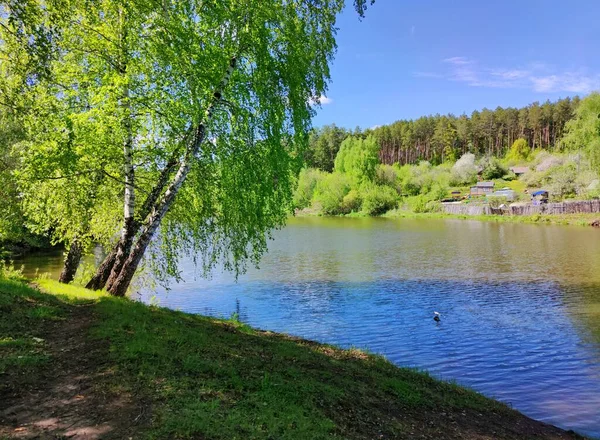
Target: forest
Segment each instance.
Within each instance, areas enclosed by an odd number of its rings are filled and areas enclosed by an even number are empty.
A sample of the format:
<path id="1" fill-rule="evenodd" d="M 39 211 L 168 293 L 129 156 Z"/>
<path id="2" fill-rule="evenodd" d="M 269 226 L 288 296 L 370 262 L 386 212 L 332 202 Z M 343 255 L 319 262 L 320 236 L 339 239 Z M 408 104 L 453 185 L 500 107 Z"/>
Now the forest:
<path id="1" fill-rule="evenodd" d="M 526 107 L 475 111 L 470 116 L 436 115 L 398 121 L 390 125 L 364 130 L 358 128 L 353 131 L 331 125 L 315 129 L 309 134 L 309 144 L 305 154 L 305 168 L 300 173 L 294 199 L 296 210 L 308 214 L 343 215 L 380 215 L 397 208 L 414 213 L 435 212 L 440 209 L 439 203 L 453 192 L 466 198 L 470 186 L 479 180 L 494 180 L 497 188 L 508 188 L 515 191 L 517 201 L 528 201 L 528 191 L 543 188 L 548 189 L 552 200 L 598 198 L 598 172 L 600 95 L 593 93 L 583 99 L 576 97 L 540 104 L 536 102 Z M 516 166 L 529 170 L 519 177 L 510 169 Z M 483 198 L 472 203 L 489 201 Z"/>
<path id="2" fill-rule="evenodd" d="M 306 155 L 306 166 L 329 172 L 333 170 L 334 160 L 342 141 L 349 135 L 366 136 L 373 135 L 379 146 L 379 159 L 382 164 L 414 164 L 420 161 L 427 161 L 434 165 L 449 161 L 454 161 L 465 153 L 500 157 L 504 156 L 516 139 L 524 138 L 533 150 L 544 149 L 560 149 L 567 122 L 573 118 L 580 102 L 580 97 L 560 99 L 555 102 L 547 101 L 542 104 L 535 102 L 523 108 L 506 108 L 498 107 L 494 110 L 484 109 L 472 112 L 470 116 L 463 114 L 459 116 L 438 114 L 421 117 L 415 120 L 400 120 L 388 125 L 362 130 L 358 128 L 352 131 L 332 125 L 313 130 L 310 136 L 310 146 Z"/>

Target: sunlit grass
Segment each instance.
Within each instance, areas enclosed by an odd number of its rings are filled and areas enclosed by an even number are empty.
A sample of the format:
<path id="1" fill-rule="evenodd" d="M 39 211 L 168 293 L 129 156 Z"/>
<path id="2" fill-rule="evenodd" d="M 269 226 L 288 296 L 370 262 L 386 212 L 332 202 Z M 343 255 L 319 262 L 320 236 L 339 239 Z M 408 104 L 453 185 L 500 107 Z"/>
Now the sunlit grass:
<path id="1" fill-rule="evenodd" d="M 97 301 L 104 297 L 108 296 L 107 292 L 103 291 L 93 291 L 77 285 L 59 283 L 58 281 L 47 278 L 38 278 L 34 282 L 42 291 L 63 297 L 69 300 L 79 302 L 84 302 Z"/>

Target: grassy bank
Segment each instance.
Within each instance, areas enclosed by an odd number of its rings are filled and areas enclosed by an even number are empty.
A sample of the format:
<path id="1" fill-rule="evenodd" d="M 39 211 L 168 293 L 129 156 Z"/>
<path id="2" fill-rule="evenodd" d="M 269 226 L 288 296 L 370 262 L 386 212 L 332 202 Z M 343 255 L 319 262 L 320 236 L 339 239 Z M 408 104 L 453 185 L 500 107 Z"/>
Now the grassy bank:
<path id="1" fill-rule="evenodd" d="M 589 226 L 596 220 L 600 219 L 600 214 L 596 213 L 591 213 L 565 214 L 557 215 L 541 214 L 528 216 L 508 215 L 504 216 L 500 215 L 478 215 L 474 216 L 466 215 L 457 215 L 438 212 L 436 213 L 414 213 L 409 211 L 399 210 L 392 210 L 384 214 L 383 217 L 390 218 L 438 218 L 475 220 L 496 222 L 519 223 L 554 224 L 565 225 Z"/>
<path id="2" fill-rule="evenodd" d="M 409 369 L 398 368 L 381 357 L 354 350 L 345 350 L 283 335 L 256 330 L 238 322 L 203 317 L 114 298 L 46 280 L 38 281 L 41 291 L 14 280 L 0 279 L 0 438 L 83 438 L 154 438 L 235 439 L 307 439 L 478 438 L 578 438 L 574 435 L 532 420 L 495 401 L 459 386 L 435 380 L 426 374 Z"/>
<path id="3" fill-rule="evenodd" d="M 508 215 L 504 216 L 498 215 L 458 215 L 439 212 L 416 213 L 411 211 L 396 209 L 387 212 L 380 216 L 384 218 L 399 219 L 407 218 L 412 219 L 451 219 L 474 220 L 504 223 L 552 224 L 563 225 L 589 226 L 595 221 L 600 219 L 600 214 L 596 213 L 563 214 L 559 215 L 540 214 L 529 216 Z M 300 217 L 312 217 L 323 216 L 320 212 L 308 209 L 296 211 L 295 216 Z M 369 215 L 364 213 L 349 213 L 341 217 L 369 217 Z"/>

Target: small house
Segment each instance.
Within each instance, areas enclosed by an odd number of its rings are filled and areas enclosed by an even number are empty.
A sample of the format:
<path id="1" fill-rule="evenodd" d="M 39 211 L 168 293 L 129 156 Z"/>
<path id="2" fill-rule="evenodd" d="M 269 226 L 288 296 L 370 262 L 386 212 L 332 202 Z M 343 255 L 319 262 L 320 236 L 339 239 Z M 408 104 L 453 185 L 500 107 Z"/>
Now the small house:
<path id="1" fill-rule="evenodd" d="M 470 188 L 470 196 L 484 196 L 492 194 L 494 191 L 494 182 L 489 181 L 476 182 L 478 183 Z"/>
<path id="2" fill-rule="evenodd" d="M 519 166 L 514 166 L 516 167 L 511 167 L 510 170 L 511 171 L 518 177 L 528 172 L 529 171 L 529 167 L 523 166 L 517 167 Z"/>

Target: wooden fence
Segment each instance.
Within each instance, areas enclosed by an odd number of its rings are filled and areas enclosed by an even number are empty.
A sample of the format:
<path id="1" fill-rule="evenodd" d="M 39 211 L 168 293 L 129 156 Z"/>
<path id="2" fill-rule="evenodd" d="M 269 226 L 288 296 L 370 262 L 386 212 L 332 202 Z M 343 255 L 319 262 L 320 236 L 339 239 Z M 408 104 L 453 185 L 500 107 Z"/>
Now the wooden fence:
<path id="1" fill-rule="evenodd" d="M 553 215 L 560 214 L 591 213 L 600 213 L 600 200 L 591 200 L 587 201 L 569 201 L 558 203 L 551 203 L 539 205 L 530 204 L 506 207 L 506 209 L 492 208 L 487 205 L 453 204 L 453 203 L 442 204 L 442 210 L 446 213 L 458 215 L 480 215 L 484 214 L 489 215 L 522 215 L 549 214 Z"/>

